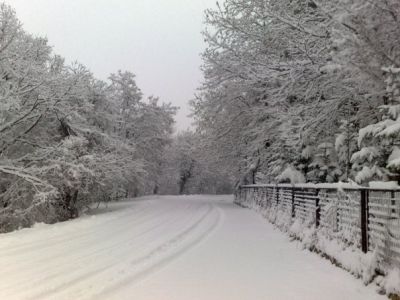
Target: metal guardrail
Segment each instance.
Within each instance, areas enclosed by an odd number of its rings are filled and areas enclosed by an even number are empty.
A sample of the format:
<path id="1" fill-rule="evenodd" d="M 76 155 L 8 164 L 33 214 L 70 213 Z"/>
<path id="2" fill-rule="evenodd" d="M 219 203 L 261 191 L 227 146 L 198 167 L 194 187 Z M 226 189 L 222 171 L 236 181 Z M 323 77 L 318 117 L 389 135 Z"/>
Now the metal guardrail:
<path id="1" fill-rule="evenodd" d="M 260 209 L 267 209 L 273 207 L 286 211 L 293 219 L 297 219 L 314 224 L 318 228 L 324 228 L 333 231 L 336 237 L 340 238 L 346 242 L 354 244 L 361 249 L 364 253 L 375 250 L 380 256 L 382 263 L 400 266 L 400 190 L 350 187 L 339 188 L 332 185 L 316 185 L 307 184 L 303 185 L 252 185 L 242 186 L 236 191 L 235 202 L 242 205 L 256 207 Z"/>

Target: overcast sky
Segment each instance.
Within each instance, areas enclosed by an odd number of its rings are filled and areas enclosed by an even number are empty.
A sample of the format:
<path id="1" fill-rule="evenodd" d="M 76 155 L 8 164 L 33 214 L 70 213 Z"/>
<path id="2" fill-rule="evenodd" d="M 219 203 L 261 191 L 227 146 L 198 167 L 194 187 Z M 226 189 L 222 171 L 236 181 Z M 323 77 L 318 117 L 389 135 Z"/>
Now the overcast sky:
<path id="1" fill-rule="evenodd" d="M 69 61 L 77 60 L 88 67 L 98 79 L 106 79 L 109 74 L 118 70 L 129 70 L 137 75 L 137 83 L 146 96 L 152 95 L 159 96 L 164 101 L 182 107 L 177 119 L 177 129 L 186 129 L 191 121 L 186 117 L 189 113 L 187 101 L 192 99 L 202 77 L 200 70 L 201 60 L 199 55 L 205 47 L 200 33 L 203 28 L 203 12 L 206 8 L 215 6 L 215 0 L 6 0 L 17 12 L 19 18 L 27 31 L 36 35 L 47 36 L 56 53 L 62 55 Z"/>

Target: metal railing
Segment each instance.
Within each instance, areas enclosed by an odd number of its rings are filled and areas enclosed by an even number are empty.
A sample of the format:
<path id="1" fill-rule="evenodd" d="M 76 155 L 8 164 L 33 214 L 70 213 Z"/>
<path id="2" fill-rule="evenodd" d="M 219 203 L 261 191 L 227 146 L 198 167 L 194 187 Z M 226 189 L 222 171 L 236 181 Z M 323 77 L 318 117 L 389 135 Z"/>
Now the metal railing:
<path id="1" fill-rule="evenodd" d="M 326 187 L 318 185 L 306 185 L 252 185 L 242 186 L 236 191 L 235 202 L 241 205 L 266 210 L 272 207 L 285 211 L 290 214 L 293 220 L 299 219 L 310 224 L 314 224 L 316 228 L 322 228 L 330 230 L 339 238 L 358 247 L 365 253 L 369 251 L 376 251 L 384 264 L 400 266 L 400 190 L 361 188 L 346 188 Z"/>

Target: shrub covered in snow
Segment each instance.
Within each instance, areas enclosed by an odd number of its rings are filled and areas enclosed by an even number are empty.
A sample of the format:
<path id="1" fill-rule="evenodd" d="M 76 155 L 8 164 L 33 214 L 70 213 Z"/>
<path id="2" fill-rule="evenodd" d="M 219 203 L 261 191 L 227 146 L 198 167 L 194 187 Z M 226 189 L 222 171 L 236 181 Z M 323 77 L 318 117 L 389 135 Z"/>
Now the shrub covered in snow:
<path id="1" fill-rule="evenodd" d="M 297 170 L 292 166 L 289 166 L 276 178 L 278 182 L 288 182 L 293 184 L 300 183 L 305 183 L 306 181 L 303 173 Z"/>
<path id="2" fill-rule="evenodd" d="M 386 291 L 389 295 L 391 294 L 395 294 L 400 295 L 400 270 L 398 269 L 393 269 L 389 271 L 383 283 L 383 286 Z"/>

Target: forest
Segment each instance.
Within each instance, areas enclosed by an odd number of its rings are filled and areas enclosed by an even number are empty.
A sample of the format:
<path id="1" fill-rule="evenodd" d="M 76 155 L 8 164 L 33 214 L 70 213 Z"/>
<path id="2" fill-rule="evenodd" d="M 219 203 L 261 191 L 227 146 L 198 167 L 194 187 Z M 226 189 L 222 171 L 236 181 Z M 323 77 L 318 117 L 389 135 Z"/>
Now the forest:
<path id="1" fill-rule="evenodd" d="M 192 105 L 198 133 L 203 139 L 212 159 L 234 177 L 236 185 L 251 183 L 306 182 L 322 183 L 344 181 L 366 185 L 371 181 L 398 181 L 400 173 L 400 151 L 399 146 L 400 114 L 400 2 L 396 0 L 311 0 L 303 1 L 227 0 L 216 9 L 206 11 L 204 38 L 208 46 L 203 55 L 203 70 L 205 78 Z"/>
<path id="2" fill-rule="evenodd" d="M 174 117 L 178 108 L 155 97 L 144 97 L 131 71 L 117 71 L 105 81 L 99 80 L 83 65 L 77 62 L 71 64 L 55 53 L 46 38 L 36 37 L 25 31 L 12 8 L 4 3 L 0 8 L 0 230 L 4 232 L 41 222 L 52 223 L 76 217 L 91 204 L 150 194 L 229 194 L 240 185 L 251 183 L 304 182 L 322 183 L 344 181 L 366 185 L 373 180 L 396 181 L 400 180 L 400 150 L 399 146 L 400 120 L 400 3 L 396 0 L 311 0 L 303 1 L 227 0 L 205 12 L 203 36 L 207 46 L 202 54 L 204 79 L 190 103 L 194 125 L 192 131 L 174 132 Z"/>

